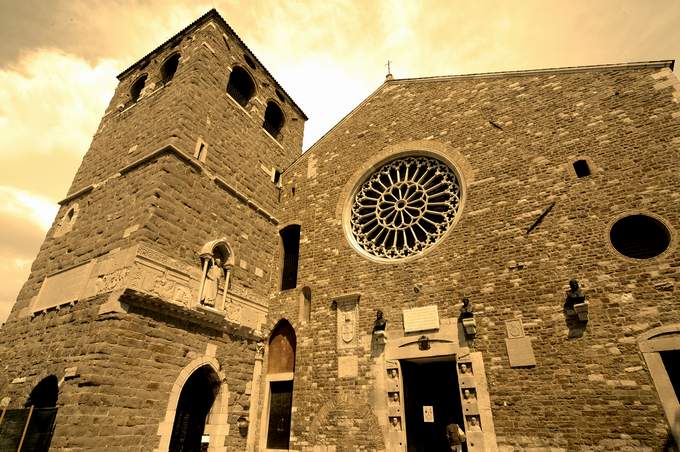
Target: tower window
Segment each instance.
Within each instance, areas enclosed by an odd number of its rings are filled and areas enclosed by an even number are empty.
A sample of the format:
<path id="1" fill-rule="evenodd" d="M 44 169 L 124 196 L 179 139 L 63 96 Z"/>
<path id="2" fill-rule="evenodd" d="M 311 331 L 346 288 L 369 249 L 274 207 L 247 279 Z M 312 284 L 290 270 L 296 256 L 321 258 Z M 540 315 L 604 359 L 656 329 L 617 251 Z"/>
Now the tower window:
<path id="1" fill-rule="evenodd" d="M 299 318 L 302 323 L 308 323 L 311 318 L 311 305 L 312 301 L 311 290 L 309 287 L 304 287 L 301 291 L 300 295 Z"/>
<path id="2" fill-rule="evenodd" d="M 161 69 L 161 75 L 163 83 L 168 83 L 174 76 L 177 70 L 179 63 L 180 57 L 181 56 L 177 53 L 169 57 L 164 63 Z"/>
<path id="3" fill-rule="evenodd" d="M 586 177 L 590 175 L 591 171 L 588 164 L 586 160 L 580 159 L 582 160 L 578 160 L 573 163 L 573 167 L 578 178 Z"/>
<path id="4" fill-rule="evenodd" d="M 257 67 L 254 61 L 249 55 L 245 54 L 244 55 L 244 59 L 248 66 L 252 68 L 252 69 L 256 69 Z"/>
<path id="5" fill-rule="evenodd" d="M 139 99 L 143 89 L 144 89 L 147 78 L 147 75 L 145 74 L 136 81 L 133 84 L 130 91 L 131 101 L 136 103 Z"/>
<path id="6" fill-rule="evenodd" d="M 295 288 L 297 284 L 298 263 L 299 255 L 300 225 L 289 225 L 280 231 L 283 253 L 283 264 L 281 282 L 281 290 L 285 290 Z"/>
<path id="7" fill-rule="evenodd" d="M 280 133 L 282 128 L 284 124 L 284 118 L 283 113 L 281 109 L 276 103 L 269 101 L 266 108 L 264 117 L 263 128 L 272 136 L 278 140 L 280 137 Z"/>
<path id="8" fill-rule="evenodd" d="M 55 407 L 57 403 L 59 391 L 57 376 L 50 375 L 39 382 L 32 390 L 27 401 L 26 401 L 25 406 L 33 406 L 37 408 L 44 408 Z"/>
<path id="9" fill-rule="evenodd" d="M 246 70 L 240 67 L 235 67 L 232 72 L 227 87 L 227 93 L 242 106 L 245 107 L 253 96 L 255 92 L 255 85 L 251 77 Z"/>
<path id="10" fill-rule="evenodd" d="M 281 181 L 281 177 L 282 173 L 281 170 L 274 168 L 272 176 L 272 181 L 277 187 L 281 187 L 282 183 Z"/>
<path id="11" fill-rule="evenodd" d="M 194 157 L 200 161 L 205 163 L 206 159 L 208 150 L 208 145 L 203 141 L 199 138 L 197 141 L 195 148 Z"/>
<path id="12" fill-rule="evenodd" d="M 280 101 L 285 103 L 285 98 L 283 94 L 280 90 L 276 89 L 275 92 Z"/>
<path id="13" fill-rule="evenodd" d="M 637 259 L 648 259 L 659 255 L 665 251 L 670 244 L 670 235 L 669 231 L 661 221 L 646 215 L 631 215 L 618 220 L 612 227 L 610 233 L 610 239 L 613 246 L 617 251 L 625 256 Z"/>

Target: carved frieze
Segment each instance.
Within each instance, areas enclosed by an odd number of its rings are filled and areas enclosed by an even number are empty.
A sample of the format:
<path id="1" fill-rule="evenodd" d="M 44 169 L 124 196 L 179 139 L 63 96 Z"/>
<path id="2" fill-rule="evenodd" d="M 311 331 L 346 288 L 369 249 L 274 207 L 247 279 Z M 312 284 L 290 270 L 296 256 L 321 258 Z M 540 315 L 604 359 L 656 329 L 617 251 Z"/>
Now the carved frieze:
<path id="1" fill-rule="evenodd" d="M 101 294 L 128 288 L 161 298 L 165 302 L 192 309 L 198 306 L 198 294 L 201 272 L 199 268 L 194 268 L 170 258 L 147 246 L 137 245 L 132 247 L 103 255 L 84 264 L 49 275 L 43 283 L 30 308 L 30 313 L 43 311 Z M 224 311 L 219 311 L 230 322 L 258 331 L 265 322 L 267 310 L 265 303 L 255 298 L 253 293 L 246 293 L 242 290 L 230 291 L 225 298 Z M 219 289 L 219 297 L 223 297 L 223 288 Z"/>

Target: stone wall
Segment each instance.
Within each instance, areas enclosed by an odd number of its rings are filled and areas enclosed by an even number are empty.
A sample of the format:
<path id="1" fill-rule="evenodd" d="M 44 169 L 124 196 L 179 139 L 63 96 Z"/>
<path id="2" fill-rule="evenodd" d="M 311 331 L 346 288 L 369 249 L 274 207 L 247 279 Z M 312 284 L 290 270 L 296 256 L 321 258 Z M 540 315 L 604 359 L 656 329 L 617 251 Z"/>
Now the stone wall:
<path id="1" fill-rule="evenodd" d="M 214 10 L 122 73 L 119 85 L 57 215 L 8 320 L 0 332 L 0 395 L 11 397 L 11 406 L 22 406 L 32 387 L 45 375 L 54 374 L 62 381 L 52 450 L 152 450 L 163 445 L 173 420 L 166 415 L 182 386 L 178 378 L 202 357 L 217 367 L 226 389 L 227 422 L 210 427 L 221 443 L 212 450 L 245 450 L 246 439 L 235 426 L 238 416 L 248 416 L 256 345 L 266 306 L 278 236 L 280 188 L 273 181 L 274 169 L 283 170 L 300 154 L 305 116 Z M 201 270 L 200 252 L 205 243 L 224 238 L 233 250 L 234 260 L 226 308 L 218 311 L 198 305 Z M 225 92 L 230 74 L 236 65 L 247 68 L 256 83 L 256 95 L 244 109 Z M 280 138 L 272 138 L 262 127 L 266 103 L 271 100 L 281 105 L 286 121 Z M 159 73 L 164 60 L 178 52 L 182 56 L 173 80 L 163 84 Z M 130 99 L 130 86 L 146 73 L 147 84 L 137 102 Z M 33 309 L 46 280 L 52 282 L 44 309 Z M 195 154 L 201 144 L 208 153 L 202 159 Z M 147 256 L 134 255 L 142 247 Z M 222 410 L 213 419 L 222 419 Z"/>
<path id="2" fill-rule="evenodd" d="M 129 313 L 117 313 L 98 316 L 97 312 L 105 296 L 81 301 L 73 306 L 42 314 L 30 320 L 7 323 L 2 330 L 2 338 L 16 338 L 12 343 L 3 341 L 0 350 L 3 366 L 0 382 L 0 395 L 11 397 L 10 408 L 22 407 L 33 387 L 43 378 L 51 374 L 60 379 L 59 408 L 51 450 L 61 451 L 92 450 L 149 451 L 157 447 L 159 440 L 158 429 L 165 416 L 170 394 L 182 369 L 198 358 L 216 359 L 224 376 L 223 387 L 228 390 L 228 430 L 224 445 L 229 450 L 243 450 L 246 442 L 236 427 L 236 419 L 249 411 L 249 398 L 246 394 L 246 386 L 251 380 L 256 346 L 253 341 L 229 335 L 206 327 L 137 308 L 131 309 Z M 74 368 L 75 377 L 66 372 L 67 368 Z"/>
<path id="3" fill-rule="evenodd" d="M 199 251 L 205 242 L 226 237 L 237 255 L 233 282 L 264 298 L 268 290 L 272 253 L 275 249 L 280 189 L 272 180 L 274 168 L 283 170 L 300 154 L 305 116 L 255 58 L 251 68 L 245 61 L 245 55 L 253 55 L 220 17 L 213 11 L 123 73 L 121 80 L 82 164 L 33 265 L 31 274 L 20 294 L 14 312 L 26 307 L 47 275 L 136 242 L 151 243 L 169 256 L 200 267 Z M 256 95 L 244 109 L 225 92 L 230 73 L 236 65 L 247 67 L 256 82 Z M 286 119 L 281 138 L 277 141 L 264 131 L 262 124 L 267 101 L 273 99 L 282 107 Z M 160 68 L 168 57 L 179 52 L 181 58 L 175 77 L 165 84 L 160 78 Z M 130 100 L 130 87 L 143 73 L 148 76 L 146 87 L 137 103 Z M 208 150 L 203 162 L 193 157 L 201 142 Z M 69 223 L 68 216 L 72 208 L 77 213 Z"/>
<path id="4" fill-rule="evenodd" d="M 293 419 L 294 445 L 316 444 L 314 417 L 338 393 L 349 394 L 350 399 L 367 400 L 376 381 L 369 371 L 375 359 L 364 346 L 354 349 L 360 367 L 356 379 L 339 379 L 333 298 L 349 293 L 360 292 L 358 334 L 369 337 L 376 309 L 383 310 L 388 321 L 388 338 L 402 335 L 402 309 L 436 304 L 443 319 L 456 319 L 463 296 L 470 297 L 476 309 L 478 333 L 473 349 L 483 353 L 499 449 L 611 450 L 626 447 L 657 451 L 670 438 L 658 397 L 638 351 L 635 336 L 648 329 L 680 320 L 677 287 L 679 263 L 677 249 L 680 125 L 674 79 L 668 67 L 627 67 L 396 81 L 387 82 L 342 121 L 285 173 L 282 222 L 300 221 L 301 237 L 298 285 L 312 288 L 312 321 L 299 332 Z M 378 263 L 361 256 L 345 238 L 342 213 L 357 177 L 367 172 L 379 157 L 410 150 L 440 153 L 454 161 L 465 182 L 465 197 L 461 218 L 441 242 L 423 256 L 405 263 Z M 622 215 L 637 212 L 656 214 L 670 226 L 673 239 L 669 251 L 646 261 L 626 258 L 610 247 L 609 226 Z M 590 303 L 590 320 L 582 338 L 570 338 L 562 307 L 570 278 L 579 279 Z M 537 366 L 511 369 L 505 345 L 506 321 L 520 317 L 533 345 Z M 271 324 L 281 317 L 297 318 L 298 300 L 288 290 L 271 302 Z M 319 446 L 353 450 L 340 429 Z M 571 163 L 586 158 L 593 172 L 586 178 L 576 178 Z M 529 234 L 532 223 L 554 202 L 554 207 Z"/>

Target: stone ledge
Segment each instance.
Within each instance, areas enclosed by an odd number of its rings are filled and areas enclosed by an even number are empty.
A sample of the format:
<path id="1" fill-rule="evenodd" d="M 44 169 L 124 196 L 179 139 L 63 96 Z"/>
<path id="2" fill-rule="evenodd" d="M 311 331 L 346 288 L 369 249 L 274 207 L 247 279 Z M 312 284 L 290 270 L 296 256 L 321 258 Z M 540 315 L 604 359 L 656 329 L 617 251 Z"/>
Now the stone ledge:
<path id="1" fill-rule="evenodd" d="M 117 301 L 122 304 L 141 308 L 182 320 L 188 321 L 214 330 L 236 335 L 243 338 L 256 341 L 262 340 L 262 337 L 256 333 L 253 329 L 240 325 L 225 318 L 225 312 L 200 307 L 195 309 L 174 303 L 166 301 L 159 297 L 154 295 L 130 288 L 126 288 L 121 293 Z"/>
<path id="2" fill-rule="evenodd" d="M 163 147 L 144 156 L 131 163 L 119 170 L 119 174 L 123 175 L 145 164 L 158 157 L 166 154 L 170 154 L 174 155 L 200 172 L 203 172 L 203 166 L 195 159 L 177 148 L 171 144 L 165 144 Z"/>
<path id="3" fill-rule="evenodd" d="M 58 204 L 63 205 L 78 197 L 82 196 L 105 184 L 110 180 L 121 176 L 131 172 L 141 167 L 155 159 L 163 155 L 172 155 L 195 169 L 200 173 L 205 173 L 219 187 L 230 193 L 253 210 L 275 225 L 279 225 L 279 220 L 266 210 L 247 196 L 235 188 L 226 181 L 218 176 L 214 176 L 207 171 L 202 163 L 179 149 L 172 144 L 168 143 L 162 146 L 158 149 L 144 156 L 125 166 L 113 174 L 105 178 L 99 183 L 91 184 L 77 191 L 58 202 Z"/>
<path id="4" fill-rule="evenodd" d="M 92 191 L 95 187 L 93 184 L 91 184 L 79 190 L 59 201 L 58 202 L 59 205 L 64 205 L 77 198 L 86 194 L 87 194 Z"/>

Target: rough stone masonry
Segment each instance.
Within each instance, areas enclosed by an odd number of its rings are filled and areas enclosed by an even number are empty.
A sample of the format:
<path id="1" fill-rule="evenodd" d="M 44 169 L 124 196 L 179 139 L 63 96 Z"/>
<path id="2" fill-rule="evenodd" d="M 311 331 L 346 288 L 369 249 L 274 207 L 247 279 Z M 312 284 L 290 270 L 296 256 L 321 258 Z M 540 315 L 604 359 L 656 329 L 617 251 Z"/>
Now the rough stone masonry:
<path id="1" fill-rule="evenodd" d="M 674 448 L 679 436 L 680 329 L 678 229 L 680 225 L 680 88 L 671 61 L 412 79 L 389 79 L 302 155 L 303 112 L 214 9 L 123 72 L 114 95 L 0 336 L 0 445 L 14 451 L 23 440 L 57 451 L 228 451 L 448 451 L 447 426 L 455 422 L 465 433 L 467 451 L 659 451 Z M 49 434 L 36 436 L 39 409 L 55 411 Z M 50 384 L 56 403 L 42 402 Z M 376 311 L 382 311 L 386 324 L 375 327 Z"/>

